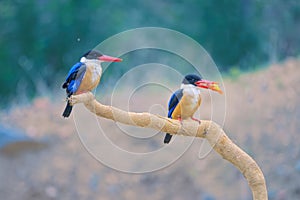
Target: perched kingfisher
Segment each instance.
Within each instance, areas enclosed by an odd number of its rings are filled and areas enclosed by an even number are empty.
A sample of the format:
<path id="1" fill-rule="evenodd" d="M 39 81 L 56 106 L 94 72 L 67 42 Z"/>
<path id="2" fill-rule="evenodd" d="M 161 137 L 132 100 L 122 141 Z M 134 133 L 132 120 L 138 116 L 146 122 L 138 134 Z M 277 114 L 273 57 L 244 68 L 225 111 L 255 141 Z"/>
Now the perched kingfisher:
<path id="1" fill-rule="evenodd" d="M 177 90 L 171 97 L 168 104 L 168 118 L 175 119 L 180 121 L 191 118 L 191 119 L 196 121 L 200 123 L 200 120 L 193 117 L 194 114 L 199 107 L 201 103 L 200 88 L 210 89 L 219 93 L 222 94 L 222 91 L 219 86 L 217 82 L 210 81 L 201 79 L 203 77 L 193 74 L 189 74 L 184 77 L 181 85 L 181 89 Z M 164 139 L 164 143 L 169 143 L 172 137 L 172 135 L 167 132 Z"/>
<path id="2" fill-rule="evenodd" d="M 65 81 L 62 86 L 63 89 L 66 89 L 67 98 L 74 94 L 79 94 L 87 92 L 93 90 L 99 84 L 102 73 L 102 69 L 101 64 L 103 62 L 118 62 L 122 61 L 122 59 L 109 56 L 101 54 L 98 50 L 90 50 L 81 57 L 80 62 L 77 62 L 70 70 L 67 76 Z M 72 110 L 72 106 L 70 104 L 68 99 L 67 104 L 65 109 L 62 115 L 64 117 L 69 117 Z"/>

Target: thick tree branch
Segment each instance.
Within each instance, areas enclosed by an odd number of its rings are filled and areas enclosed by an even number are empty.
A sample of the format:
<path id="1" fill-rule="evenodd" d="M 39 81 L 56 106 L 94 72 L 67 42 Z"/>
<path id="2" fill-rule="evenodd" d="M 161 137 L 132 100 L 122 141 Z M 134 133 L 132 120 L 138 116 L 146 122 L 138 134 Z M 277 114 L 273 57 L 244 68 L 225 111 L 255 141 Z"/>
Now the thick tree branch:
<path id="1" fill-rule="evenodd" d="M 93 93 L 83 93 L 85 94 L 75 95 L 70 97 L 71 104 L 84 103 L 85 107 L 98 116 L 113 120 L 122 123 L 135 126 L 151 128 L 173 134 L 178 134 L 188 136 L 193 136 L 205 138 L 208 141 L 215 151 L 219 153 L 222 157 L 230 162 L 241 171 L 248 182 L 252 192 L 254 200 L 268 200 L 265 180 L 262 171 L 254 160 L 246 153 L 231 141 L 220 126 L 213 121 L 201 120 L 200 124 L 196 122 L 184 120 L 182 125 L 177 120 L 173 120 L 165 117 L 148 113 L 141 113 L 127 112 L 111 106 L 103 105 L 95 100 Z"/>

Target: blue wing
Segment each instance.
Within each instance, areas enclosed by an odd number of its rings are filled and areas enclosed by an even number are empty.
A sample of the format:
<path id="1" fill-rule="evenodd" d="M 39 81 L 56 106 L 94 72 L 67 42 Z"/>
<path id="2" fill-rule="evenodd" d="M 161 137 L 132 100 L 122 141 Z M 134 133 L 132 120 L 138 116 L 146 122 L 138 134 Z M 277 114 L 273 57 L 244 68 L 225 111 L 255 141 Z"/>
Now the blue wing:
<path id="1" fill-rule="evenodd" d="M 83 78 L 86 71 L 86 65 L 80 62 L 78 62 L 71 68 L 66 78 L 66 80 L 62 87 L 65 88 L 68 95 L 69 96 L 70 96 L 77 91 Z"/>
<path id="2" fill-rule="evenodd" d="M 69 71 L 67 77 L 66 76 L 66 81 L 75 73 L 79 70 L 78 69 L 84 64 L 81 62 L 79 62 L 74 65 L 72 67 Z"/>
<path id="3" fill-rule="evenodd" d="M 168 118 L 172 118 L 172 114 L 174 110 L 178 104 L 181 99 L 183 95 L 183 89 L 179 89 L 181 90 L 178 90 L 174 93 L 173 94 L 170 99 L 169 101 L 168 108 L 169 112 L 168 110 Z"/>

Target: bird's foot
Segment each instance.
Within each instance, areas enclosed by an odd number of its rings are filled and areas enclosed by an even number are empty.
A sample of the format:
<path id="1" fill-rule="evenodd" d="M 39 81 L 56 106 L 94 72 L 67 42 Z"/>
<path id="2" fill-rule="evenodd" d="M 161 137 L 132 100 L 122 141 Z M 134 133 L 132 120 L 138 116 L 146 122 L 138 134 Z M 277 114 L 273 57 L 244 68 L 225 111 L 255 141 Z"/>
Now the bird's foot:
<path id="1" fill-rule="evenodd" d="M 201 121 L 200 120 L 193 117 L 191 117 L 191 119 L 199 123 L 200 125 L 201 123 Z"/>
<path id="2" fill-rule="evenodd" d="M 68 96 L 67 100 L 72 106 L 76 104 L 77 103 L 78 103 L 77 99 L 76 98 L 75 99 L 73 95 L 69 97 Z"/>
<path id="3" fill-rule="evenodd" d="M 76 94 L 77 95 L 89 92 L 90 91 L 84 90 L 80 91 L 77 91 Z"/>
<path id="4" fill-rule="evenodd" d="M 183 121 L 182 118 L 178 118 L 178 122 L 179 121 L 181 125 L 183 125 Z"/>
<path id="5" fill-rule="evenodd" d="M 96 98 L 94 96 L 91 92 L 87 91 L 89 92 L 85 92 L 81 94 L 71 95 L 71 96 L 67 98 L 67 100 L 73 107 L 75 104 L 82 103 L 86 103 L 90 101 L 92 101 Z"/>

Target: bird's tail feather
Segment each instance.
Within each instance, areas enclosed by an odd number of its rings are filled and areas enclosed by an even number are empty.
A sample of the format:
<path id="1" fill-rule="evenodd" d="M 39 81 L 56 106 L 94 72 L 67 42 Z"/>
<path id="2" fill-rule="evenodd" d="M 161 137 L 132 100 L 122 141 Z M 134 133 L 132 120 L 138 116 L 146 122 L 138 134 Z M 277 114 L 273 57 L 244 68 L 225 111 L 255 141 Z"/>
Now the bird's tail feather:
<path id="1" fill-rule="evenodd" d="M 165 135 L 164 142 L 166 144 L 168 144 L 170 141 L 172 137 L 172 135 L 168 133 Z"/>
<path id="2" fill-rule="evenodd" d="M 68 101 L 65 109 L 62 115 L 62 116 L 66 118 L 70 116 L 72 109 L 73 106 L 70 105 L 69 101 Z"/>

